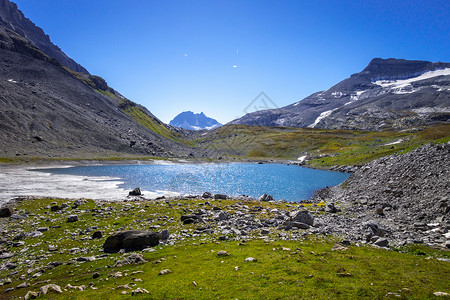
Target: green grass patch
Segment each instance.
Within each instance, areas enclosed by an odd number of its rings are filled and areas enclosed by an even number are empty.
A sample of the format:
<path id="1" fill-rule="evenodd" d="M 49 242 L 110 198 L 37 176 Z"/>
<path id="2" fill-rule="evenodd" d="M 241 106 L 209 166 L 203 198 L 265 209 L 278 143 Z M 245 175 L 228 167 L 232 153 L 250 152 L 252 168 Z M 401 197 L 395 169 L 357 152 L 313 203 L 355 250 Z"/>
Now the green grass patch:
<path id="1" fill-rule="evenodd" d="M 90 200 L 78 207 L 73 207 L 73 201 L 62 199 L 23 200 L 14 209 L 19 213 L 29 215 L 25 220 L 0 219 L 2 238 L 6 240 L 20 232 L 29 232 L 41 227 L 50 227 L 41 237 L 23 239 L 25 246 L 15 247 L 10 243 L 4 244 L 4 251 L 14 253 L 14 257 L 2 261 L 18 265 L 13 270 L 0 270 L 0 282 L 11 277 L 12 283 L 1 286 L 2 298 L 11 299 L 24 296 L 28 290 L 36 291 L 45 284 L 54 283 L 64 288 L 68 283 L 74 286 L 86 285 L 85 291 L 71 290 L 40 297 L 44 299 L 131 299 L 130 290 L 119 287 L 126 284 L 132 288 L 144 288 L 151 293 L 132 297 L 143 299 L 376 299 L 384 299 L 388 293 L 396 293 L 402 298 L 424 299 L 432 297 L 435 291 L 450 292 L 450 264 L 436 259 L 449 257 L 449 253 L 416 245 L 390 251 L 364 246 L 352 246 L 346 251 L 330 251 L 338 237 L 318 237 L 312 236 L 294 240 L 284 240 L 279 237 L 280 231 L 274 229 L 269 239 L 263 239 L 256 233 L 243 238 L 246 242 L 232 237 L 229 241 L 219 241 L 220 231 L 208 220 L 203 224 L 182 225 L 179 220 L 181 215 L 202 208 L 208 210 L 215 206 L 229 212 L 234 212 L 235 200 L 208 200 L 212 205 L 205 205 L 205 200 L 190 199 L 186 200 L 131 202 L 95 202 Z M 149 227 L 169 230 L 172 236 L 177 236 L 173 245 L 161 245 L 154 247 L 155 251 L 142 253 L 148 263 L 115 267 L 115 263 L 128 254 L 106 254 L 102 252 L 102 245 L 108 235 L 119 230 L 128 229 L 149 229 Z M 249 202 L 244 203 L 251 208 L 257 205 L 272 209 L 293 209 L 292 204 Z M 105 233 L 102 239 L 92 239 L 86 229 L 93 226 Z M 216 231 L 212 234 L 194 234 L 194 228 L 209 225 Z M 62 212 L 51 212 L 49 206 L 64 203 L 69 206 Z M 9 288 L 24 282 L 30 283 L 30 287 L 4 292 Z M 66 222 L 67 214 L 78 214 L 79 221 L 71 223 Z M 64 264 L 54 268 L 48 268 L 48 263 L 58 261 Z M 95 257 L 94 261 L 80 262 L 79 257 Z M 226 250 L 230 256 L 217 256 L 219 250 Z M 170 269 L 172 274 L 158 275 L 162 269 Z M 248 257 L 255 257 L 257 262 L 244 261 Z M 57 251 L 49 251 L 49 246 L 56 247 Z M 100 276 L 94 279 L 93 272 L 98 272 Z M 256 217 L 267 217 L 267 212 Z M 118 277 L 116 272 L 121 272 L 122 276 Z"/>

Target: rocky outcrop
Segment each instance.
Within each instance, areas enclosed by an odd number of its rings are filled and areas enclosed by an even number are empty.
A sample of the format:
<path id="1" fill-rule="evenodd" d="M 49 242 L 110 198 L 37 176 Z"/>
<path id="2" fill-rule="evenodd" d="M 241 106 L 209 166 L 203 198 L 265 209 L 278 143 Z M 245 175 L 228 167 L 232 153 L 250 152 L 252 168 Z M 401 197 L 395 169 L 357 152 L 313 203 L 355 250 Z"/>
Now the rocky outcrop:
<path id="1" fill-rule="evenodd" d="M 439 244 L 444 245 L 449 238 L 448 232 L 450 228 L 450 191 L 449 186 L 450 170 L 447 163 L 450 159 L 450 143 L 437 145 L 427 145 L 405 154 L 399 155 L 393 155 L 376 160 L 362 167 L 350 176 L 347 181 L 339 186 L 322 190 L 316 193 L 314 198 L 314 202 L 339 203 L 344 213 L 337 215 L 327 214 L 319 218 L 322 229 L 340 233 L 352 239 L 361 240 L 384 245 L 385 241 L 377 241 L 381 236 L 400 244 L 413 243 Z"/>

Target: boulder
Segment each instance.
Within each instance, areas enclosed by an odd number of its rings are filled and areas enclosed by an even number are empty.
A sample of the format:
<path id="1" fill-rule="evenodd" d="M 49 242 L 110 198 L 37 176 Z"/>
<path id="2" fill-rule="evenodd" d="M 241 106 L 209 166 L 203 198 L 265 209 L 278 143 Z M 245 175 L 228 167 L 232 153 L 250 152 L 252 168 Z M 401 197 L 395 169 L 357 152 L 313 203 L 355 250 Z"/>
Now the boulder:
<path id="1" fill-rule="evenodd" d="M 214 197 L 214 199 L 219 200 L 225 200 L 227 199 L 227 195 L 221 194 L 215 194 Z"/>
<path id="2" fill-rule="evenodd" d="M 303 211 L 299 211 L 294 215 L 293 220 L 293 221 L 303 223 L 312 226 L 314 221 L 314 219 L 307 210 L 301 210 Z"/>
<path id="3" fill-rule="evenodd" d="M 103 246 L 105 252 L 116 252 L 122 249 L 128 250 L 141 250 L 145 248 L 155 246 L 159 244 L 159 233 L 149 231 L 139 230 L 128 230 L 115 233 L 107 238 Z"/>
<path id="4" fill-rule="evenodd" d="M 161 231 L 160 234 L 160 240 L 164 241 L 168 239 L 170 234 L 169 235 L 169 231 L 166 229 L 165 229 Z"/>
<path id="5" fill-rule="evenodd" d="M 202 198 L 211 198 L 212 196 L 213 195 L 209 192 L 204 192 L 202 196 Z"/>
<path id="6" fill-rule="evenodd" d="M 138 196 L 142 195 L 141 191 L 139 187 L 138 187 L 133 190 L 129 192 L 129 196 Z"/>
<path id="7" fill-rule="evenodd" d="M 338 212 L 338 209 L 336 208 L 334 203 L 332 202 L 328 203 L 327 202 L 325 209 L 326 212 L 330 213 L 334 213 Z"/>
<path id="8" fill-rule="evenodd" d="M 13 209 L 10 207 L 4 207 L 0 209 L 0 217 L 3 218 L 10 217 L 13 213 Z"/>

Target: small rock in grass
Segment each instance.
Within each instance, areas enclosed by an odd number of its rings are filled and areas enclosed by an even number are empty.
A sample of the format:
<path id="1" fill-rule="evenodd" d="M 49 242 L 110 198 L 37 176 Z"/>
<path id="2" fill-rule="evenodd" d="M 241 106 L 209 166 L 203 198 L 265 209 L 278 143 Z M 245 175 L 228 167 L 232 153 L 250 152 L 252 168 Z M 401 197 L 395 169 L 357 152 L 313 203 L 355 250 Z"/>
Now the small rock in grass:
<path id="1" fill-rule="evenodd" d="M 26 282 L 24 282 L 20 284 L 16 287 L 18 289 L 25 288 L 30 286 L 30 284 Z"/>
<path id="2" fill-rule="evenodd" d="M 11 207 L 4 207 L 0 209 L 0 218 L 4 218 L 9 217 L 12 215 L 13 215 L 13 211 Z"/>
<path id="3" fill-rule="evenodd" d="M 164 275 L 168 274 L 173 273 L 172 271 L 168 269 L 163 269 L 165 270 L 161 270 L 158 275 Z"/>
<path id="4" fill-rule="evenodd" d="M 92 239 L 98 239 L 103 237 L 103 235 L 102 231 L 95 231 L 92 235 Z"/>
<path id="5" fill-rule="evenodd" d="M 376 245 L 382 247 L 387 247 L 389 245 L 389 241 L 385 238 L 379 238 L 373 243 Z"/>
<path id="6" fill-rule="evenodd" d="M 38 293 L 37 292 L 29 291 L 28 291 L 24 298 L 24 300 L 35 299 L 38 297 Z"/>
<path id="7" fill-rule="evenodd" d="M 450 296 L 450 293 L 442 292 L 434 292 L 433 294 L 436 296 Z"/>
<path id="8" fill-rule="evenodd" d="M 257 259 L 252 257 L 247 257 L 245 260 L 245 261 L 250 262 L 257 262 Z"/>
<path id="9" fill-rule="evenodd" d="M 349 248 L 345 246 L 340 243 L 336 243 L 331 250 L 332 251 L 345 251 L 349 249 Z"/>
<path id="10" fill-rule="evenodd" d="M 67 217 L 67 222 L 74 222 L 78 221 L 78 216 L 76 215 L 70 215 L 68 216 Z"/>
<path id="11" fill-rule="evenodd" d="M 349 273 L 338 273 L 337 275 L 341 277 L 350 277 L 353 275 Z"/>
<path id="12" fill-rule="evenodd" d="M 138 288 L 134 290 L 133 289 L 131 293 L 133 296 L 139 294 L 147 294 L 149 293 L 146 289 L 140 288 Z"/>
<path id="13" fill-rule="evenodd" d="M 99 272 L 94 272 L 93 275 L 93 279 L 95 279 L 99 277 L 100 277 L 100 276 Z"/>
<path id="14" fill-rule="evenodd" d="M 220 250 L 217 254 L 219 256 L 229 256 L 229 253 L 228 252 L 224 250 Z"/>
<path id="15" fill-rule="evenodd" d="M 62 292 L 61 287 L 59 285 L 53 284 L 47 284 L 49 285 L 42 286 L 39 291 L 40 295 L 45 295 L 49 292 L 53 290 L 54 291 L 57 293 L 61 294 Z"/>
<path id="16" fill-rule="evenodd" d="M 129 255 L 122 260 L 116 263 L 115 267 L 120 267 L 124 265 L 131 264 L 138 264 L 145 263 L 147 262 L 141 254 L 139 254 L 133 253 Z"/>

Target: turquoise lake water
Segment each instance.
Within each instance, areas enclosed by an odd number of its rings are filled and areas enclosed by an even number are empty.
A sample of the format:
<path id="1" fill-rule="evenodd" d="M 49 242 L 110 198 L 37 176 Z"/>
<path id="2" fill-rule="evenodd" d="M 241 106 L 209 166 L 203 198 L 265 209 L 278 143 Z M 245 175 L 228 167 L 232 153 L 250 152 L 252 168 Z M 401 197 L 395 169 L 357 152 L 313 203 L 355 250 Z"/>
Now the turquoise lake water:
<path id="1" fill-rule="evenodd" d="M 333 186 L 342 183 L 350 175 L 345 173 L 304 168 L 295 165 L 273 164 L 239 163 L 222 163 L 220 164 L 166 164 L 144 165 L 118 165 L 88 166 L 64 168 L 46 169 L 45 172 L 50 172 L 54 174 L 64 174 L 88 176 L 105 176 L 119 178 L 124 183 L 119 187 L 130 190 L 140 186 L 141 190 L 156 192 L 175 192 L 181 195 L 197 195 L 209 190 L 212 194 L 219 193 L 234 196 L 245 195 L 257 198 L 264 193 L 272 195 L 275 200 L 299 201 L 309 199 L 316 190 L 329 186 Z"/>

